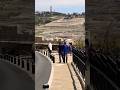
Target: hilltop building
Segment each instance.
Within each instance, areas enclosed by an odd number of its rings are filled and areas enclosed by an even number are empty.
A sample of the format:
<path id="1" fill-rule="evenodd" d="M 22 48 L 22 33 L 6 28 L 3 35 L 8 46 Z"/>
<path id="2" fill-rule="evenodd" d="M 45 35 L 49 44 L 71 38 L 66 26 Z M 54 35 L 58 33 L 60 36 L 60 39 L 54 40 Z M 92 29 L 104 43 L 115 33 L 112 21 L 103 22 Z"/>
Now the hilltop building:
<path id="1" fill-rule="evenodd" d="M 50 6 L 50 13 L 54 12 L 53 11 L 52 6 Z"/>

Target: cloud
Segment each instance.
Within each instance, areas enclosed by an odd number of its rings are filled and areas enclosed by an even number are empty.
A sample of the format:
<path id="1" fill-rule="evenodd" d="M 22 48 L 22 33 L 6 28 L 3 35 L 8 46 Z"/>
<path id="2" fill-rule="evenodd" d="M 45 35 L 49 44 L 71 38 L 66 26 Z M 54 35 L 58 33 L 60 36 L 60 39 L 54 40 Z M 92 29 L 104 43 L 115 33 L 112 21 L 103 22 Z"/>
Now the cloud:
<path id="1" fill-rule="evenodd" d="M 57 7 L 72 7 L 81 6 L 85 6 L 85 0 L 35 0 L 35 9 L 38 10 L 38 9 L 41 10 L 46 10 L 44 9 L 48 10 L 50 6 L 52 6 L 56 8 Z"/>
<path id="2" fill-rule="evenodd" d="M 85 4 L 85 0 L 35 0 L 36 5 L 39 5 L 37 4 L 42 5 L 51 5 L 49 4 L 53 5 L 66 6 L 70 6 L 83 5 Z"/>
<path id="3" fill-rule="evenodd" d="M 83 5 L 84 4 L 84 0 L 53 0 L 53 4 L 55 5 L 66 6 L 74 6 L 82 4 Z"/>

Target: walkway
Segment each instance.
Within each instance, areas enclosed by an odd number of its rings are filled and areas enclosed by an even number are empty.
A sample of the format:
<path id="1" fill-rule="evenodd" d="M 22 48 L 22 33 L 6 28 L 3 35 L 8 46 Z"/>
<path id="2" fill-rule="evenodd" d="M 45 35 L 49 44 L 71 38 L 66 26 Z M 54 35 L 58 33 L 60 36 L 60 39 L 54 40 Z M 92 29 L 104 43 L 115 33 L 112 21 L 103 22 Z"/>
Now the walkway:
<path id="1" fill-rule="evenodd" d="M 35 58 L 36 56 L 35 60 L 36 60 L 35 64 L 36 62 L 35 67 L 35 72 L 36 70 L 35 75 L 35 90 L 43 90 L 43 85 L 47 83 L 48 83 L 51 71 L 52 67 L 52 65 L 50 59 L 49 59 L 41 54 L 37 52 L 35 52 Z"/>
<path id="2" fill-rule="evenodd" d="M 8 63 L 1 61 L 0 62 L 0 90 L 34 90 L 35 89 L 34 82 L 27 74 L 23 71 Z"/>
<path id="3" fill-rule="evenodd" d="M 57 53 L 54 53 L 55 57 L 55 63 L 53 64 L 54 70 L 53 78 L 51 88 L 50 86 L 50 90 L 75 90 L 73 84 L 73 80 L 72 80 L 70 72 L 67 64 L 61 63 L 59 63 L 59 57 Z M 70 64 L 72 60 L 72 56 L 69 55 L 69 58 L 68 63 Z M 81 88 L 80 90 L 82 90 Z"/>

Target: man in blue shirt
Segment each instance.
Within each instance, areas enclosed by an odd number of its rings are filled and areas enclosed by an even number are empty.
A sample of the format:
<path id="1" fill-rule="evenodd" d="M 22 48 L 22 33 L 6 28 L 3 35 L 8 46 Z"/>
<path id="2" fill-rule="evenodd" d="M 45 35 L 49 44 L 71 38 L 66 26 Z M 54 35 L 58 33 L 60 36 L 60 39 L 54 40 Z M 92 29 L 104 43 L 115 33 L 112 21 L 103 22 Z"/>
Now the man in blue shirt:
<path id="1" fill-rule="evenodd" d="M 64 42 L 63 49 L 63 62 L 65 63 L 66 62 L 67 64 L 67 59 L 68 59 L 67 55 L 69 52 L 69 46 L 65 43 L 67 42 Z"/>
<path id="2" fill-rule="evenodd" d="M 60 41 L 58 47 L 59 58 L 59 62 L 60 64 L 62 60 L 61 60 L 63 57 L 63 45 Z"/>

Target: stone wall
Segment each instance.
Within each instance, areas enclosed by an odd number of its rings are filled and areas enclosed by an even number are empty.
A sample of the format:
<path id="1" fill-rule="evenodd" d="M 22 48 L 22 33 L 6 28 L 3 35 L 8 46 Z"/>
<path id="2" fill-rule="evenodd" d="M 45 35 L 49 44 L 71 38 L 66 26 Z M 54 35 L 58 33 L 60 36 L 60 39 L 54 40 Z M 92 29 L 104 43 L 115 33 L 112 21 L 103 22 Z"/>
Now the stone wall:
<path id="1" fill-rule="evenodd" d="M 103 48 L 108 50 L 106 51 L 110 51 L 116 48 L 120 48 L 120 37 L 119 39 L 120 31 L 120 10 L 119 12 L 120 5 L 120 1 L 118 0 L 86 0 L 86 27 L 85 27 L 87 32 L 88 30 L 90 33 L 90 38 L 92 43 L 94 47 L 99 48 Z"/>
<path id="2" fill-rule="evenodd" d="M 31 43 L 34 39 L 34 6 L 33 8 L 34 4 L 34 0 L 28 0 L 30 1 L 26 0 L 27 1 L 21 0 L 1 0 L 0 3 L 0 13 L 1 11 L 0 16 L 0 34 L 1 32 L 0 42 L 1 40 L 16 41 L 31 41 Z"/>
<path id="3" fill-rule="evenodd" d="M 33 49 L 34 43 L 34 2 L 35 4 L 34 0 L 0 0 L 0 52 L 2 52 L 2 49 L 10 51 L 14 51 L 15 54 L 15 52 L 18 53 L 23 51 L 23 48 L 26 53 L 28 52 L 29 53 L 33 50 L 34 53 L 34 47 Z M 22 47 L 26 46 L 25 47 L 25 48 Z"/>
<path id="4" fill-rule="evenodd" d="M 90 90 L 108 90 L 106 89 L 113 90 L 119 90 L 119 84 L 118 76 L 120 76 L 119 73 L 118 68 L 119 62 L 120 50 L 120 0 L 86 0 L 86 14 L 85 21 L 86 23 L 85 30 L 90 33 L 90 37 L 86 35 L 86 39 L 88 37 L 89 40 L 92 45 L 93 49 L 100 50 L 100 52 L 96 53 L 93 51 L 94 54 L 92 58 L 92 53 L 90 56 L 90 66 L 87 67 L 90 67 L 90 75 L 85 75 L 91 78 L 87 79 L 86 80 L 86 87 L 88 84 L 88 86 L 90 85 L 92 89 Z M 102 56 L 103 56 L 106 58 L 102 58 Z M 90 83 L 87 82 L 90 81 Z M 99 55 L 103 55 L 101 56 Z M 117 61 L 118 59 L 118 63 Z"/>

